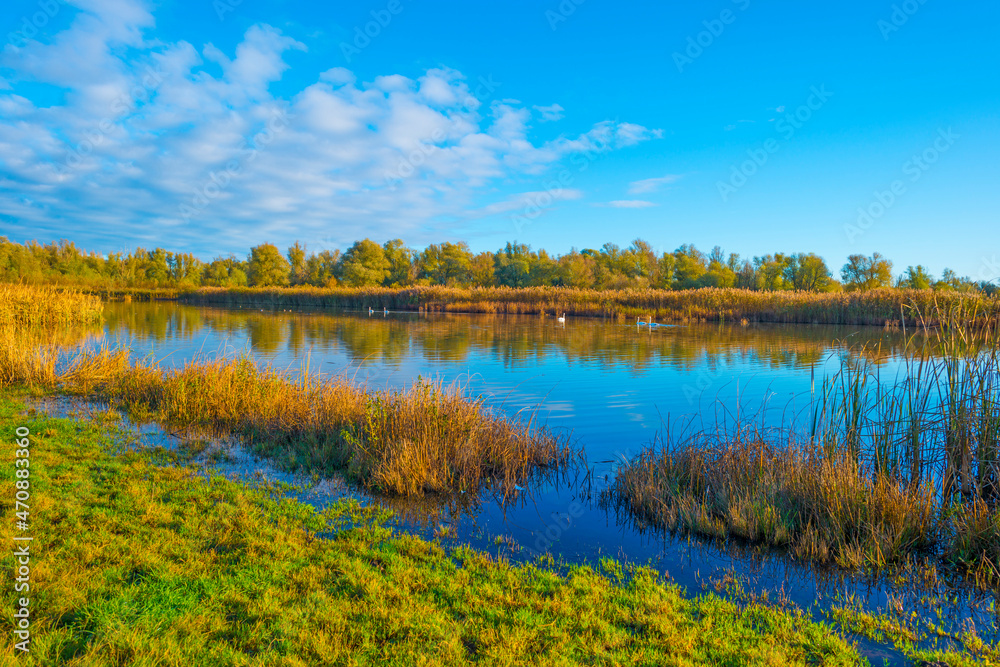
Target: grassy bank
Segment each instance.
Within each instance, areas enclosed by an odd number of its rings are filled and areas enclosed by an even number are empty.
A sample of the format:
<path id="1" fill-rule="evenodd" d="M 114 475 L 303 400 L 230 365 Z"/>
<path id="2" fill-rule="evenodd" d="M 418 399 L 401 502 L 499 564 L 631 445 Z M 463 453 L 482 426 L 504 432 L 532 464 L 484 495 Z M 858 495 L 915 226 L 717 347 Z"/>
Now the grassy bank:
<path id="1" fill-rule="evenodd" d="M 235 289 L 203 288 L 183 293 L 179 299 L 189 303 L 252 308 L 307 308 L 412 310 L 512 314 L 567 314 L 571 316 L 610 317 L 633 321 L 637 316 L 667 322 L 695 321 L 809 323 L 864 325 L 899 325 L 904 318 L 911 326 L 919 321 L 910 308 L 915 307 L 920 312 L 929 312 L 937 305 L 946 309 L 957 303 L 976 304 L 980 319 L 995 321 L 1000 313 L 1000 300 L 975 294 L 967 295 L 929 290 L 883 289 L 861 292 L 822 293 L 777 291 L 773 292 L 709 288 L 681 291 L 657 290 L 612 290 L 604 291 L 555 287 L 462 289 L 442 287 L 415 287 L 411 288 L 239 288 Z"/>
<path id="2" fill-rule="evenodd" d="M 91 323 L 99 321 L 103 307 L 98 297 L 73 290 L 66 290 L 48 287 L 0 283 L 0 326 L 13 326 L 20 327 L 66 325 Z"/>
<path id="3" fill-rule="evenodd" d="M 8 393 L 0 393 L 0 438 L 12 443 L 16 426 L 30 430 L 31 512 L 32 560 L 30 578 L 31 654 L 16 656 L 23 665 L 113 665 L 500 664 L 861 665 L 855 649 L 824 626 L 797 614 L 757 604 L 739 604 L 708 595 L 686 600 L 679 589 L 648 569 L 624 569 L 608 560 L 599 571 L 579 565 L 559 574 L 530 564 L 518 566 L 464 547 L 445 552 L 438 544 L 390 531 L 373 512 L 342 503 L 324 512 L 219 478 L 203 479 L 184 469 L 152 465 L 146 453 L 122 451 L 116 443 L 113 414 L 98 422 L 19 416 L 22 405 Z M 14 466 L 10 456 L 0 461 L 1 541 L 13 544 Z M 0 655 L 13 662 L 13 612 L 18 594 L 3 586 Z M 15 567 L 10 549 L 4 550 L 0 563 L 8 573 Z"/>
<path id="4" fill-rule="evenodd" d="M 369 391 L 344 378 L 318 378 L 307 373 L 293 374 L 258 368 L 247 359 L 191 363 L 178 370 L 166 370 L 151 362 L 132 362 L 128 350 L 81 352 L 59 366 L 57 346 L 28 344 L 23 332 L 0 328 L 0 386 L 28 386 L 110 401 L 139 419 L 155 421 L 175 427 L 196 427 L 238 436 L 257 453 L 268 456 L 288 469 L 323 474 L 339 470 L 369 488 L 400 495 L 476 492 L 487 486 L 505 493 L 568 462 L 575 454 L 564 439 L 526 422 L 499 417 L 456 390 L 420 383 L 405 391 Z"/>
<path id="5" fill-rule="evenodd" d="M 863 354 L 843 361 L 842 370 L 826 384 L 814 408 L 812 434 L 763 430 L 747 424 L 719 432 L 696 433 L 682 440 L 651 447 L 619 470 L 612 493 L 614 502 L 650 522 L 672 530 L 681 529 L 719 537 L 734 536 L 791 550 L 798 557 L 853 567 L 879 567 L 915 556 L 938 556 L 970 575 L 985 587 L 1000 584 L 1000 329 L 967 326 L 975 315 L 959 309 L 935 314 L 940 325 L 933 339 L 911 338 L 904 382 L 883 382 L 878 367 Z M 929 347 L 939 356 L 924 355 Z"/>

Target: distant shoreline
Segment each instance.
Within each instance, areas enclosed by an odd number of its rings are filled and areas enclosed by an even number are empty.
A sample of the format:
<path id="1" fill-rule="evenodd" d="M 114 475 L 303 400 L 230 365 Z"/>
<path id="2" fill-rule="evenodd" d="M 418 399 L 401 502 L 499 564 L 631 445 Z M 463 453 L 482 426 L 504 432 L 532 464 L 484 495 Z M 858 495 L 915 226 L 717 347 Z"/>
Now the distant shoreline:
<path id="1" fill-rule="evenodd" d="M 221 288 L 111 289 L 75 288 L 111 301 L 146 301 L 169 300 L 192 304 L 236 307 L 359 310 L 365 309 L 402 311 L 536 315 L 615 318 L 624 321 L 637 318 L 662 322 L 703 322 L 865 325 L 892 328 L 936 325 L 933 319 L 921 318 L 916 312 L 931 313 L 938 309 L 947 310 L 961 303 L 975 311 L 977 320 L 986 323 L 1000 320 L 1000 299 L 982 294 L 889 288 L 866 291 L 825 293 L 790 291 L 755 291 L 732 288 L 706 288 L 680 291 L 651 289 L 595 290 L 558 287 L 505 288 L 450 288 L 437 285 L 399 288 L 327 288 L 305 287 L 273 288 Z"/>

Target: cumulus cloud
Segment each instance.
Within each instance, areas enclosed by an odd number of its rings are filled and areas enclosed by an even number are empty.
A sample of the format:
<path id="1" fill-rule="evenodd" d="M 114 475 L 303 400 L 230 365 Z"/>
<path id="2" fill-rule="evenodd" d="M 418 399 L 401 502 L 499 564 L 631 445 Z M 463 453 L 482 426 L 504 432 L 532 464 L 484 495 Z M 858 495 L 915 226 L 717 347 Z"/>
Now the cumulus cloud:
<path id="1" fill-rule="evenodd" d="M 18 49 L 7 48 L 0 57 L 0 232 L 18 238 L 68 236 L 105 247 L 161 244 L 208 254 L 271 240 L 281 243 L 297 238 L 340 245 L 364 236 L 431 240 L 444 224 L 521 208 L 537 194 L 495 195 L 497 185 L 545 172 L 573 153 L 621 149 L 659 136 L 659 131 L 623 122 L 600 121 L 585 133 L 541 142 L 530 139 L 531 109 L 505 99 L 490 81 L 468 81 L 459 71 L 431 68 L 415 79 L 391 73 L 363 83 L 342 66 L 317 72 L 312 83 L 281 97 L 271 90 L 288 69 L 287 55 L 308 46 L 268 25 L 252 25 L 230 54 L 211 44 L 167 43 L 154 38 L 155 20 L 147 5 L 137 0 L 79 0 L 71 26 L 46 41 L 29 41 Z M 559 104 L 538 109 L 547 121 L 562 113 Z M 581 192 L 567 189 L 553 200 L 580 198 Z"/>
<path id="2" fill-rule="evenodd" d="M 664 176 L 645 179 L 630 183 L 628 194 L 643 194 L 657 191 L 664 186 L 675 182 L 682 176 L 669 174 Z"/>

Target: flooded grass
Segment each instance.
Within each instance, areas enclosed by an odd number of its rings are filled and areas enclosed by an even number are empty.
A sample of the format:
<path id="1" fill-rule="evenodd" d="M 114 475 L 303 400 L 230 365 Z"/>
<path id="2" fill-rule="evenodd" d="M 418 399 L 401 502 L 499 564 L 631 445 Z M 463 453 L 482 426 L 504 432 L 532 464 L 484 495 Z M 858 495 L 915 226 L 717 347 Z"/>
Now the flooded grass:
<path id="1" fill-rule="evenodd" d="M 295 374 L 259 368 L 248 359 L 192 362 L 177 370 L 167 370 L 151 362 L 133 362 L 127 349 L 78 352 L 70 361 L 59 364 L 55 346 L 32 347 L 17 331 L 0 329 L 0 384 L 35 386 L 109 401 L 135 417 L 180 427 L 200 427 L 238 436 L 256 452 L 268 456 L 289 469 L 323 474 L 341 470 L 367 488 L 404 496 L 428 493 L 476 493 L 488 486 L 508 495 L 531 480 L 568 463 L 576 454 L 565 438 L 525 421 L 501 417 L 486 409 L 481 401 L 466 398 L 459 389 L 418 382 L 405 391 L 369 391 L 344 378 L 322 378 L 305 371 Z"/>
<path id="2" fill-rule="evenodd" d="M 746 423 L 652 446 L 620 468 L 610 494 L 612 502 L 661 527 L 719 537 L 733 536 L 789 549 L 796 557 L 852 567 L 880 568 L 913 556 L 937 556 L 986 587 L 1000 586 L 1000 512 L 998 443 L 1000 439 L 1000 360 L 998 327 L 970 325 L 979 322 L 978 312 L 955 306 L 934 311 L 935 329 L 930 339 L 925 335 L 910 338 L 905 379 L 896 384 L 884 383 L 864 354 L 844 357 L 841 371 L 826 383 L 815 406 L 811 433 L 805 436 L 789 429 L 765 430 Z M 926 346 L 932 346 L 937 356 L 926 356 Z"/>
<path id="3" fill-rule="evenodd" d="M 44 556 L 31 571 L 32 651 L 17 658 L 24 665 L 86 664 L 239 665 L 292 664 L 705 664 L 862 665 L 858 651 L 829 627 L 798 613 L 758 603 L 739 603 L 708 594 L 691 599 L 654 571 L 605 561 L 600 568 L 576 566 L 559 573 L 533 563 L 518 565 L 463 546 L 452 549 L 386 528 L 384 513 L 344 501 L 320 512 L 266 489 L 251 489 L 217 476 L 207 480 L 184 468 L 154 465 L 145 453 L 129 448 L 113 424 L 23 415 L 20 401 L 8 392 L 0 396 L 0 435 L 9 442 L 17 425 L 30 430 L 32 497 L 38 505 L 32 516 L 33 549 Z M 4 609 L 14 609 L 17 593 L 8 585 L 0 593 Z M 13 507 L 13 485 L 3 485 L 0 502 L 5 511 Z M 17 652 L 9 639 L 0 643 L 0 656 L 11 662 Z M 10 457 L 0 462 L 0 475 L 11 479 L 15 468 Z M 4 637 L 12 637 L 12 615 L 0 617 Z M 3 522 L 0 537 L 10 543 L 14 522 Z M 15 560 L 8 550 L 0 562 L 9 571 Z"/>
<path id="4" fill-rule="evenodd" d="M 938 306 L 948 308 L 955 304 L 973 304 L 982 320 L 996 322 L 1000 312 L 1000 300 L 976 293 L 968 294 L 928 290 L 884 289 L 854 292 L 825 293 L 708 288 L 678 291 L 653 289 L 597 290 L 556 287 L 507 288 L 499 287 L 465 289 L 431 286 L 404 288 L 201 288 L 180 294 L 179 299 L 190 303 L 233 307 L 313 309 L 320 308 L 360 310 L 376 309 L 512 314 L 566 314 L 570 316 L 609 317 L 627 320 L 638 317 L 670 322 L 758 322 L 872 325 L 891 327 L 918 323 L 915 311 L 906 312 L 911 306 L 926 314 Z"/>

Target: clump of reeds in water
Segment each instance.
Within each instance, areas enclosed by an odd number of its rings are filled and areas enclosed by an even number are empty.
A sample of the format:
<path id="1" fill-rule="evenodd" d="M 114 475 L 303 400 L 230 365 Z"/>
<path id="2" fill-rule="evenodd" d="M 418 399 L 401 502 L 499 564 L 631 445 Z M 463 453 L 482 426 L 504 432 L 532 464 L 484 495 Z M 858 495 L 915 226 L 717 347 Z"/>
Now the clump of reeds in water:
<path id="1" fill-rule="evenodd" d="M 195 362 L 173 371 L 150 364 L 132 364 L 127 350 L 104 349 L 95 353 L 81 353 L 63 372 L 44 376 L 60 389 L 110 401 L 137 417 L 185 427 L 202 427 L 243 438 L 253 449 L 290 469 L 323 474 L 342 469 L 364 486 L 392 494 L 415 495 L 426 493 L 475 492 L 488 485 L 505 494 L 546 470 L 553 471 L 575 456 L 566 438 L 522 422 L 493 415 L 484 405 L 442 385 L 418 383 L 406 391 L 368 391 L 343 378 L 323 379 L 307 373 L 293 374 L 259 368 L 248 359 Z"/>
<path id="2" fill-rule="evenodd" d="M 415 310 L 455 312 L 513 314 L 566 313 L 571 316 L 611 317 L 629 320 L 639 317 L 665 321 L 695 321 L 807 323 L 884 325 L 900 323 L 901 318 L 911 325 L 916 321 L 913 316 L 901 315 L 901 310 L 911 302 L 926 313 L 936 302 L 976 304 L 980 318 L 996 321 L 1000 314 L 1000 300 L 980 294 L 946 293 L 930 290 L 882 289 L 851 292 L 821 293 L 798 291 L 757 291 L 742 289 L 705 288 L 689 290 L 641 289 L 605 290 L 545 286 L 521 288 L 497 287 L 462 288 L 438 286 L 418 286 L 402 288 L 371 287 L 353 288 L 202 288 L 181 293 L 179 298 L 192 303 L 261 308 L 318 308 Z"/>
<path id="3" fill-rule="evenodd" d="M 615 502 L 656 525 L 721 537 L 732 536 L 788 548 L 799 557 L 851 566 L 882 566 L 915 554 L 939 555 L 985 582 L 1000 583 L 1000 361 L 998 327 L 960 303 L 934 309 L 934 324 L 910 335 L 904 360 L 904 376 L 884 383 L 879 367 L 863 349 L 843 358 L 840 371 L 826 383 L 815 405 L 811 433 L 795 433 L 791 427 L 767 431 L 743 425 L 653 446 L 619 469 L 611 494 Z"/>
<path id="4" fill-rule="evenodd" d="M 73 290 L 59 289 L 53 287 L 0 283 L 0 326 L 46 326 L 89 323 L 99 321 L 103 307 L 101 300 L 97 297 Z"/>

